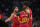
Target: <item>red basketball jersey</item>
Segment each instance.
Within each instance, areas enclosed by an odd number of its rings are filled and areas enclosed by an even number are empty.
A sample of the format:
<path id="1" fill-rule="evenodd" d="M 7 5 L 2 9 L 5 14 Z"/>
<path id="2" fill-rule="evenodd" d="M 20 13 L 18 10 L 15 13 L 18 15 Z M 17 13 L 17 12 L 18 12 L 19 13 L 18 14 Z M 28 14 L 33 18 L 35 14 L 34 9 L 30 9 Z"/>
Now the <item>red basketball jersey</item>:
<path id="1" fill-rule="evenodd" d="M 12 23 L 18 24 L 18 17 L 16 16 L 14 16 L 12 20 L 14 22 Z M 15 15 L 18 13 L 14 12 Z"/>
<path id="2" fill-rule="evenodd" d="M 28 22 L 29 20 L 28 21 L 29 14 L 26 12 L 20 12 L 20 21 L 24 23 Z"/>

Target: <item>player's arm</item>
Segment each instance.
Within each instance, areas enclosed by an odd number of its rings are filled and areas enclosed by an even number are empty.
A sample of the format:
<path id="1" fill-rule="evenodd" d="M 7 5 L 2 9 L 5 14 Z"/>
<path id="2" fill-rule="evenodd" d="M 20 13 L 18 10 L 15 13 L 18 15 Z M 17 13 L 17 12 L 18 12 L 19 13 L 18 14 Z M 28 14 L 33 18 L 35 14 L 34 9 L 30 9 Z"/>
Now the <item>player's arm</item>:
<path id="1" fill-rule="evenodd" d="M 30 20 L 31 22 L 33 18 L 32 17 L 32 10 L 30 13 Z"/>
<path id="2" fill-rule="evenodd" d="M 18 15 L 18 19 L 20 23 L 24 23 L 20 21 L 20 17 Z"/>
<path id="3" fill-rule="evenodd" d="M 18 16 L 18 20 L 20 20 L 20 13 L 18 13 L 17 16 Z"/>
<path id="4" fill-rule="evenodd" d="M 17 14 L 19 22 L 20 23 L 24 23 L 20 21 L 20 13 Z"/>
<path id="5" fill-rule="evenodd" d="M 33 18 L 32 17 L 32 11 L 30 9 L 29 20 L 29 26 L 32 27 L 32 22 Z"/>
<path id="6" fill-rule="evenodd" d="M 31 22 L 32 20 L 32 12 L 30 8 L 30 10 L 28 9 L 27 11 L 29 15 L 27 16 L 29 16 L 28 19 L 29 21 L 29 18 Z"/>
<path id="7" fill-rule="evenodd" d="M 33 22 L 32 21 L 32 11 L 30 9 L 29 16 L 29 21 Z"/>
<path id="8" fill-rule="evenodd" d="M 10 17 L 6 20 L 4 21 L 6 22 L 10 21 L 14 16 L 15 14 L 12 13 Z"/>
<path id="9" fill-rule="evenodd" d="M 20 17 L 18 16 L 19 23 L 24 23 L 20 21 Z"/>

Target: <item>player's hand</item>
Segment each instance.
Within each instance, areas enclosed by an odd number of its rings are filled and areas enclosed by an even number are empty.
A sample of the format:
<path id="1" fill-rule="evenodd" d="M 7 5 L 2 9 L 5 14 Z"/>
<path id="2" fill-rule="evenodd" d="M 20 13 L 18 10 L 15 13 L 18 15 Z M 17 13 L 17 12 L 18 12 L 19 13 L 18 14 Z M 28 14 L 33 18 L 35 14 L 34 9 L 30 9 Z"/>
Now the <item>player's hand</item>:
<path id="1" fill-rule="evenodd" d="M 25 23 L 20 21 L 19 21 L 21 23 Z"/>
<path id="2" fill-rule="evenodd" d="M 18 20 L 20 20 L 19 17 L 18 15 Z"/>
<path id="3" fill-rule="evenodd" d="M 7 20 L 5 20 L 5 23 L 9 21 Z"/>

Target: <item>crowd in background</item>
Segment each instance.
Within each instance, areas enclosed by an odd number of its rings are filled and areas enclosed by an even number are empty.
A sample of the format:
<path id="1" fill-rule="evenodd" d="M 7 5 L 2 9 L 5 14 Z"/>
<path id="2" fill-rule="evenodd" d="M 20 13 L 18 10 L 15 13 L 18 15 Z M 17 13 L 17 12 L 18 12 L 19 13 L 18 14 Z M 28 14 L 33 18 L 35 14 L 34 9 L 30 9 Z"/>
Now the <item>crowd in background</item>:
<path id="1" fill-rule="evenodd" d="M 12 9 L 14 5 L 17 5 L 20 12 L 21 11 L 21 7 L 22 7 L 21 3 L 26 0 L 19 0 L 18 2 L 17 0 L 0 0 L 0 14 L 2 17 L 1 19 L 3 21 L 3 23 L 5 23 L 5 21 L 8 17 L 10 17 L 11 13 L 13 12 L 13 9 Z M 40 4 L 39 4 L 40 3 L 39 0 L 29 0 L 31 5 L 30 7 L 32 11 L 32 14 L 33 14 L 33 27 L 40 27 Z M 8 25 L 12 24 L 12 20 L 10 22 L 7 22 Z M 27 1 L 27 0 L 26 1 Z M 2 23 L 2 22 L 1 23 Z"/>

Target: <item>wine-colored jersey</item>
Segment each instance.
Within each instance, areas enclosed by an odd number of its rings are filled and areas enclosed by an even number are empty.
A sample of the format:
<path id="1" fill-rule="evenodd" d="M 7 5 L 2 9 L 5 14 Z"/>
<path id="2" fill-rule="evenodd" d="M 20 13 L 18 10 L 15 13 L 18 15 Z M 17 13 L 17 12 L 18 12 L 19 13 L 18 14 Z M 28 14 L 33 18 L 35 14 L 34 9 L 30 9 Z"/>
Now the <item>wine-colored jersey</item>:
<path id="1" fill-rule="evenodd" d="M 14 16 L 12 20 L 13 22 L 12 27 L 19 27 L 19 23 L 18 18 L 17 16 Z M 17 13 L 16 12 L 12 13 L 16 15 Z"/>
<path id="2" fill-rule="evenodd" d="M 14 16 L 12 20 L 14 22 L 12 23 L 18 24 L 18 17 L 16 16 Z M 16 12 L 12 13 L 16 15 L 17 13 Z"/>
<path id="3" fill-rule="evenodd" d="M 20 23 L 19 27 L 29 27 L 28 23 L 29 19 L 29 15 L 28 12 L 20 12 L 20 18 L 19 18 L 22 23 Z"/>
<path id="4" fill-rule="evenodd" d="M 32 12 L 30 8 L 28 8 L 26 12 L 20 12 L 20 21 L 24 23 L 19 25 L 21 25 L 20 27 L 24 27 L 24 25 L 26 25 L 26 27 L 32 27 Z M 27 23 L 25 24 L 25 23 Z M 24 25 L 23 24 L 24 24 Z M 26 24 L 27 24 L 27 25 Z"/>
<path id="5" fill-rule="evenodd" d="M 30 20 L 28 20 L 29 14 L 26 12 L 20 12 L 20 21 L 24 23 L 26 23 Z"/>
<path id="6" fill-rule="evenodd" d="M 26 9 L 30 11 L 29 14 L 29 22 L 28 23 L 29 27 L 32 27 L 32 12 L 30 8 Z"/>

